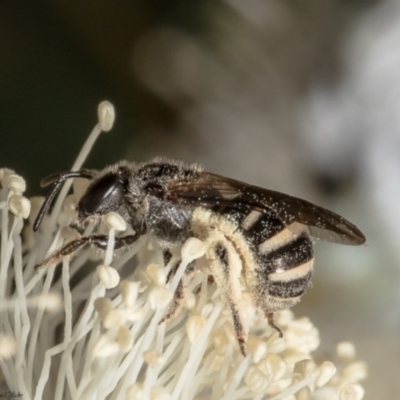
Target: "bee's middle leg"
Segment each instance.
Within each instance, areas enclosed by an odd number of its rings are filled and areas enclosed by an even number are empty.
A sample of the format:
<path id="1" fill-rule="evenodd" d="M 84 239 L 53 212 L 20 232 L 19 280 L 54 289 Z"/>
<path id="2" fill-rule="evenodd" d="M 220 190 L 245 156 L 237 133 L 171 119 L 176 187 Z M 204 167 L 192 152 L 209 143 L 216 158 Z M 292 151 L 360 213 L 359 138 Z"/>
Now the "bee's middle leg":
<path id="1" fill-rule="evenodd" d="M 164 317 L 160 320 L 159 324 L 173 319 L 178 316 L 181 311 L 183 307 L 183 302 L 185 298 L 185 293 L 186 289 L 181 279 L 179 282 L 174 294 L 172 301 Z M 166 279 L 166 283 L 169 283 L 175 274 L 182 260 L 178 260 L 171 268 L 168 274 Z M 195 267 L 195 261 L 193 261 L 187 265 L 185 272 L 185 275 L 190 275 L 193 271 Z M 166 258 L 169 262 L 170 257 L 168 257 L 168 252 L 166 257 L 164 253 L 164 262 Z"/>

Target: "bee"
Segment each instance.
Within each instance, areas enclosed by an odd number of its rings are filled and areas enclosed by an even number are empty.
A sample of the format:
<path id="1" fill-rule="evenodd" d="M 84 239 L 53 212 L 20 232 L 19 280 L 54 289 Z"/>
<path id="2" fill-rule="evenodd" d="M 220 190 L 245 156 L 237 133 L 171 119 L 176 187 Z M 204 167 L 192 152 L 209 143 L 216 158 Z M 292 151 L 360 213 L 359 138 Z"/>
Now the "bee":
<path id="1" fill-rule="evenodd" d="M 192 237 L 202 240 L 206 246 L 205 256 L 209 263 L 209 269 L 223 299 L 227 302 L 241 353 L 246 356 L 246 337 L 240 304 L 241 288 L 239 280 L 243 276 L 255 306 L 264 314 L 270 325 L 282 335 L 281 330 L 274 324 L 273 313 L 291 307 L 298 302 L 310 283 L 313 271 L 314 255 L 312 238 L 320 238 L 332 242 L 350 245 L 361 245 L 366 241 L 365 236 L 355 225 L 333 212 L 296 197 L 252 185 L 205 171 L 196 164 L 189 165 L 176 161 L 158 158 L 141 164 L 123 161 L 99 171 L 85 169 L 60 173 L 47 177 L 41 182 L 42 186 L 53 185 L 38 214 L 33 227 L 37 231 L 54 198 L 65 180 L 80 177 L 92 181 L 76 206 L 78 227 L 82 227 L 90 221 L 96 221 L 109 212 L 119 212 L 135 233 L 115 238 L 115 250 L 134 244 L 143 234 L 152 233 L 166 251 Z M 93 234 L 70 242 L 35 267 L 40 268 L 56 263 L 66 256 L 71 255 L 83 246 L 89 244 L 104 250 L 107 246 L 108 235 Z M 161 322 L 166 321 L 176 315 L 184 297 L 184 287 L 180 280 L 169 309 Z M 189 264 L 185 273 L 192 273 L 194 266 Z"/>

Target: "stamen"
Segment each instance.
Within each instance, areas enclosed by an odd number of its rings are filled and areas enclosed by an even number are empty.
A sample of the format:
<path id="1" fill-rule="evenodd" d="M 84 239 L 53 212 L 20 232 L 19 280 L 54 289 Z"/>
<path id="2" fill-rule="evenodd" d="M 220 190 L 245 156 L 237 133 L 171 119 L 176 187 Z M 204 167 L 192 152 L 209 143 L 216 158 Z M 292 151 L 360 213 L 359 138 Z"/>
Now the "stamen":
<path id="1" fill-rule="evenodd" d="M 114 268 L 107 265 L 102 264 L 97 267 L 96 271 L 100 280 L 106 289 L 111 289 L 115 287 L 119 284 L 120 278 L 118 271 Z"/>
<path id="2" fill-rule="evenodd" d="M 106 101 L 104 101 L 99 104 L 98 109 L 98 117 L 100 126 L 102 131 L 104 132 L 108 132 L 112 129 L 115 119 L 115 110 L 113 106 L 110 102 Z"/>

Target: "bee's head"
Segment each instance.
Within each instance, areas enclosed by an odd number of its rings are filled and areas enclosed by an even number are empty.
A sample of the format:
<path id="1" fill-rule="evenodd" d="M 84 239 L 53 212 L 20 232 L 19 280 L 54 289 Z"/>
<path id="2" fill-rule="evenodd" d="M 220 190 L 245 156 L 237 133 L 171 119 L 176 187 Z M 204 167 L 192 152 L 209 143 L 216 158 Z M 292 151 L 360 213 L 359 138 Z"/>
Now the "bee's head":
<path id="1" fill-rule="evenodd" d="M 118 211 L 120 207 L 126 204 L 125 198 L 131 171 L 126 165 L 120 165 L 115 168 L 111 168 L 106 172 L 99 175 L 97 171 L 91 170 L 68 171 L 52 175 L 42 180 L 41 185 L 46 186 L 53 184 L 53 188 L 47 196 L 39 212 L 33 225 L 33 230 L 37 231 L 52 202 L 66 180 L 72 178 L 84 178 L 92 181 L 85 193 L 79 201 L 76 207 L 78 214 L 78 219 L 77 224 L 82 226 L 87 222 L 91 220 L 96 220 L 110 211 Z"/>
<path id="2" fill-rule="evenodd" d="M 110 172 L 96 179 L 90 184 L 85 193 L 79 201 L 76 207 L 78 214 L 78 225 L 82 225 L 85 221 L 103 216 L 104 215 L 111 211 L 117 212 L 119 208 L 125 204 L 126 183 L 124 182 L 124 178 L 117 172 Z"/>

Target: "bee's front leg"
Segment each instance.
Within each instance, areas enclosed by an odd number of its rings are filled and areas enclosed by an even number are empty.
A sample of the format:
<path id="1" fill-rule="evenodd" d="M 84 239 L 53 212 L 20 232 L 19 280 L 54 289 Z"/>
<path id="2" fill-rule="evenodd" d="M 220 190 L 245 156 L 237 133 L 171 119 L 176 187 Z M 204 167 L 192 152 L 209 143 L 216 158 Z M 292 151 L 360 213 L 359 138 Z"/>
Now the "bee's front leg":
<path id="1" fill-rule="evenodd" d="M 53 253 L 43 261 L 35 266 L 35 272 L 43 268 L 46 268 L 59 262 L 62 258 L 73 255 L 80 249 L 87 244 L 93 245 L 103 250 L 107 248 L 109 237 L 106 235 L 92 235 L 84 237 L 72 241 L 60 249 Z M 140 235 L 138 234 L 129 235 L 115 238 L 115 242 L 114 249 L 119 249 L 126 246 L 131 245 L 139 239 Z"/>

